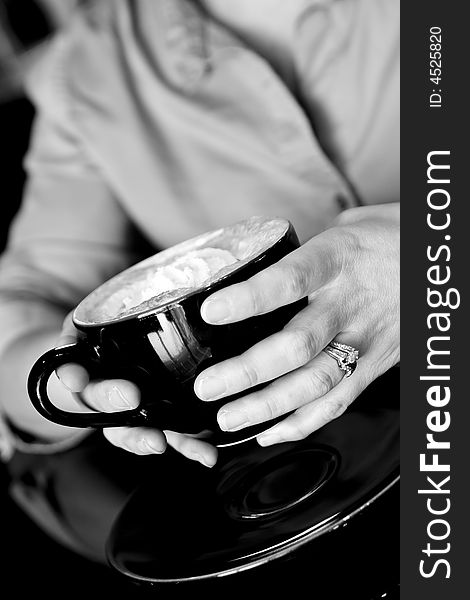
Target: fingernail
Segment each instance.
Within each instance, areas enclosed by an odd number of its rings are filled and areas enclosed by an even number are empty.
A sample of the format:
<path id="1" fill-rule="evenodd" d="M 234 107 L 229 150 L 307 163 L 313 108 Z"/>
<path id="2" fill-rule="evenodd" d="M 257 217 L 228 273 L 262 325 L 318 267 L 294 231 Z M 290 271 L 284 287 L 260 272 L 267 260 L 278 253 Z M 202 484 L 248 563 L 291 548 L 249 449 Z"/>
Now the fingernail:
<path id="1" fill-rule="evenodd" d="M 212 299 L 214 300 L 208 299 L 210 300 L 205 301 L 202 307 L 201 312 L 203 319 L 211 323 L 222 323 L 227 320 L 230 316 L 231 312 L 230 305 L 226 301 L 222 300 Z"/>
<path id="2" fill-rule="evenodd" d="M 196 393 L 198 397 L 204 400 L 213 400 L 224 395 L 227 389 L 224 379 L 218 377 L 209 376 L 203 377 L 197 381 L 196 386 Z"/>
<path id="3" fill-rule="evenodd" d="M 138 442 L 138 445 L 141 451 L 148 453 L 157 454 L 162 454 L 163 450 L 153 445 L 150 441 L 146 439 L 143 439 Z"/>
<path id="4" fill-rule="evenodd" d="M 132 409 L 133 407 L 132 405 L 122 392 L 117 386 L 112 386 L 108 393 L 108 399 L 110 403 L 114 408 L 119 409 Z"/>
<path id="5" fill-rule="evenodd" d="M 215 460 L 212 464 L 206 458 L 201 455 L 197 453 L 192 453 L 190 456 L 191 459 L 199 462 L 203 465 L 208 468 L 212 468 L 215 464 Z"/>
<path id="6" fill-rule="evenodd" d="M 60 380 L 62 384 L 69 392 L 73 393 L 77 393 L 81 391 L 82 390 L 77 390 L 72 388 L 75 386 L 70 386 L 62 379 L 60 379 Z"/>
<path id="7" fill-rule="evenodd" d="M 250 424 L 250 422 L 246 414 L 240 411 L 235 410 L 231 411 L 223 411 L 219 413 L 218 417 L 218 421 L 220 426 L 222 430 L 229 431 L 236 431 L 245 427 Z"/>

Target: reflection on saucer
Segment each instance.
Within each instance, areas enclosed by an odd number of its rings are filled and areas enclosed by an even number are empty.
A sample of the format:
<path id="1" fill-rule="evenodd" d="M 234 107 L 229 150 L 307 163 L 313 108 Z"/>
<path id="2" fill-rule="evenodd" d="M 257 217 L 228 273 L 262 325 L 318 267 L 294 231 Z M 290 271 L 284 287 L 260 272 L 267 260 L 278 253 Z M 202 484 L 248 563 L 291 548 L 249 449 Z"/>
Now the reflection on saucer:
<path id="1" fill-rule="evenodd" d="M 295 445 L 286 450 L 280 446 L 252 452 L 253 463 L 243 469 L 239 469 L 239 463 L 236 457 L 223 466 L 223 472 L 216 490 L 217 495 L 224 499 L 225 510 L 229 517 L 236 519 L 268 519 L 279 515 L 305 501 L 320 490 L 335 473 L 340 461 L 338 453 L 332 448 L 316 446 L 306 447 Z"/>
<path id="2" fill-rule="evenodd" d="M 398 478 L 399 450 L 398 370 L 394 369 L 367 389 L 345 414 L 302 441 L 262 448 L 254 441 L 221 452 L 218 465 L 210 471 L 177 455 L 168 460 L 157 459 L 151 478 L 135 491 L 114 526 L 108 545 L 108 559 L 114 568 L 138 581 L 169 582 L 199 580 L 229 575 L 258 567 L 315 545 L 319 539 L 341 527 L 353 516 L 364 513 Z"/>

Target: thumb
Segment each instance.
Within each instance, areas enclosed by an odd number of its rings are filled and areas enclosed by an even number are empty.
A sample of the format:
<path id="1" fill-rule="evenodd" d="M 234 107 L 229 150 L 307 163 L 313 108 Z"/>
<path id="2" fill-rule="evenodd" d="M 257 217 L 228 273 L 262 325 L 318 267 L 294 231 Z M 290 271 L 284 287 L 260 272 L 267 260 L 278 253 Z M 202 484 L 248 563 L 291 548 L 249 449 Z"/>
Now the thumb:
<path id="1" fill-rule="evenodd" d="M 59 366 L 56 372 L 57 376 L 63 385 L 71 392 L 78 392 L 83 391 L 90 379 L 89 374 L 83 366 L 73 363 Z M 57 346 L 61 346 L 76 343 L 78 337 L 78 333 L 73 323 L 72 316 L 72 311 L 66 317 L 63 324 L 62 329 L 57 342 Z"/>

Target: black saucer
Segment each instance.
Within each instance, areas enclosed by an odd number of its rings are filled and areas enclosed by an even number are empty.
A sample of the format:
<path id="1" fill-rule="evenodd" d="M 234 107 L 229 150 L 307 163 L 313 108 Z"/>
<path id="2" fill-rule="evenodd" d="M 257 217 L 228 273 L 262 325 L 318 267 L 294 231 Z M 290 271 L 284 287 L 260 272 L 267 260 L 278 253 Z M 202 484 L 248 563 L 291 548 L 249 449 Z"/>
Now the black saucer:
<path id="1" fill-rule="evenodd" d="M 393 370 L 375 382 L 343 415 L 303 441 L 282 444 L 263 449 L 254 441 L 221 452 L 218 465 L 212 471 L 175 455 L 155 458 L 155 469 L 131 497 L 114 525 L 107 549 L 109 562 L 115 569 L 137 581 L 155 583 L 188 582 L 220 577 L 254 569 L 315 545 L 318 539 L 345 526 L 351 518 L 368 511 L 371 504 L 387 492 L 398 480 L 399 452 L 398 368 Z"/>

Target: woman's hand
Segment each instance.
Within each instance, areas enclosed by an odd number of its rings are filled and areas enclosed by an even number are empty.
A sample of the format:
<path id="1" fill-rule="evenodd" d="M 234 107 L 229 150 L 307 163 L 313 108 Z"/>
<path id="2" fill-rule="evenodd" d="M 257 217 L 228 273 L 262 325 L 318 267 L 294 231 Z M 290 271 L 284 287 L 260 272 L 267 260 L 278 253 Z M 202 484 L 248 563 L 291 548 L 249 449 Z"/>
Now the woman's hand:
<path id="1" fill-rule="evenodd" d="M 138 455 L 159 454 L 164 452 L 168 444 L 189 459 L 195 460 L 208 467 L 212 467 L 217 461 L 217 450 L 212 445 L 194 436 L 181 434 L 173 431 L 161 431 L 153 428 L 137 427 L 116 427 L 103 429 L 103 433 L 109 442 L 118 447 Z M 74 394 L 79 392 L 84 401 L 92 408 L 101 412 L 110 412 L 130 410 L 136 408 L 140 401 L 140 393 L 136 385 L 124 379 L 91 381 L 86 370 L 78 364 L 68 364 L 57 368 L 57 375 L 64 386 Z M 57 345 L 64 345 L 76 342 L 77 338 L 77 331 L 74 327 L 71 312 L 64 321 L 62 332 Z M 78 401 L 78 408 L 84 411 L 84 406 Z"/>
<path id="2" fill-rule="evenodd" d="M 317 429 L 342 414 L 347 407 L 372 381 L 399 361 L 399 204 L 356 208 L 343 212 L 330 229 L 315 237 L 277 263 L 246 281 L 215 293 L 204 302 L 201 311 L 203 318 L 210 324 L 225 324 L 268 312 L 308 295 L 309 303 L 283 330 L 258 343 L 241 355 L 210 367 L 200 374 L 195 383 L 195 392 L 202 400 L 211 401 L 245 391 L 247 395 L 223 406 L 218 413 L 218 422 L 223 431 L 234 431 L 284 415 L 285 419 L 258 436 L 258 442 L 264 446 L 280 442 L 303 439 Z M 355 372 L 347 379 L 335 360 L 321 350 L 333 340 L 355 347 L 361 353 Z M 272 382 L 260 390 L 249 394 L 250 387 L 267 382 Z"/>
<path id="3" fill-rule="evenodd" d="M 260 342 L 241 355 L 213 366 L 201 373 L 195 383 L 196 394 L 207 402 L 241 392 L 261 383 L 272 382 L 264 388 L 225 405 L 218 413 L 219 426 L 226 431 L 234 431 L 287 414 L 284 420 L 257 437 L 261 445 L 301 439 L 342 413 L 367 385 L 399 360 L 399 205 L 354 208 L 342 213 L 332 228 L 317 236 L 276 264 L 243 283 L 231 286 L 210 296 L 202 307 L 202 316 L 208 323 L 225 324 L 268 312 L 307 295 L 310 303 L 280 332 Z M 163 453 L 168 444 L 187 457 L 212 467 L 217 459 L 217 450 L 202 439 L 174 432 L 140 427 L 104 428 L 103 434 L 113 445 L 137 454 Z M 123 379 L 90 382 L 84 367 L 70 364 L 58 368 L 59 379 L 71 392 L 80 392 L 87 404 L 103 413 L 136 408 L 140 401 L 139 389 L 132 383 Z M 333 339 L 355 347 L 361 352 L 357 367 L 351 378 L 343 379 L 344 373 L 322 349 Z M 75 343 L 77 334 L 69 314 L 65 322 L 58 345 Z"/>

